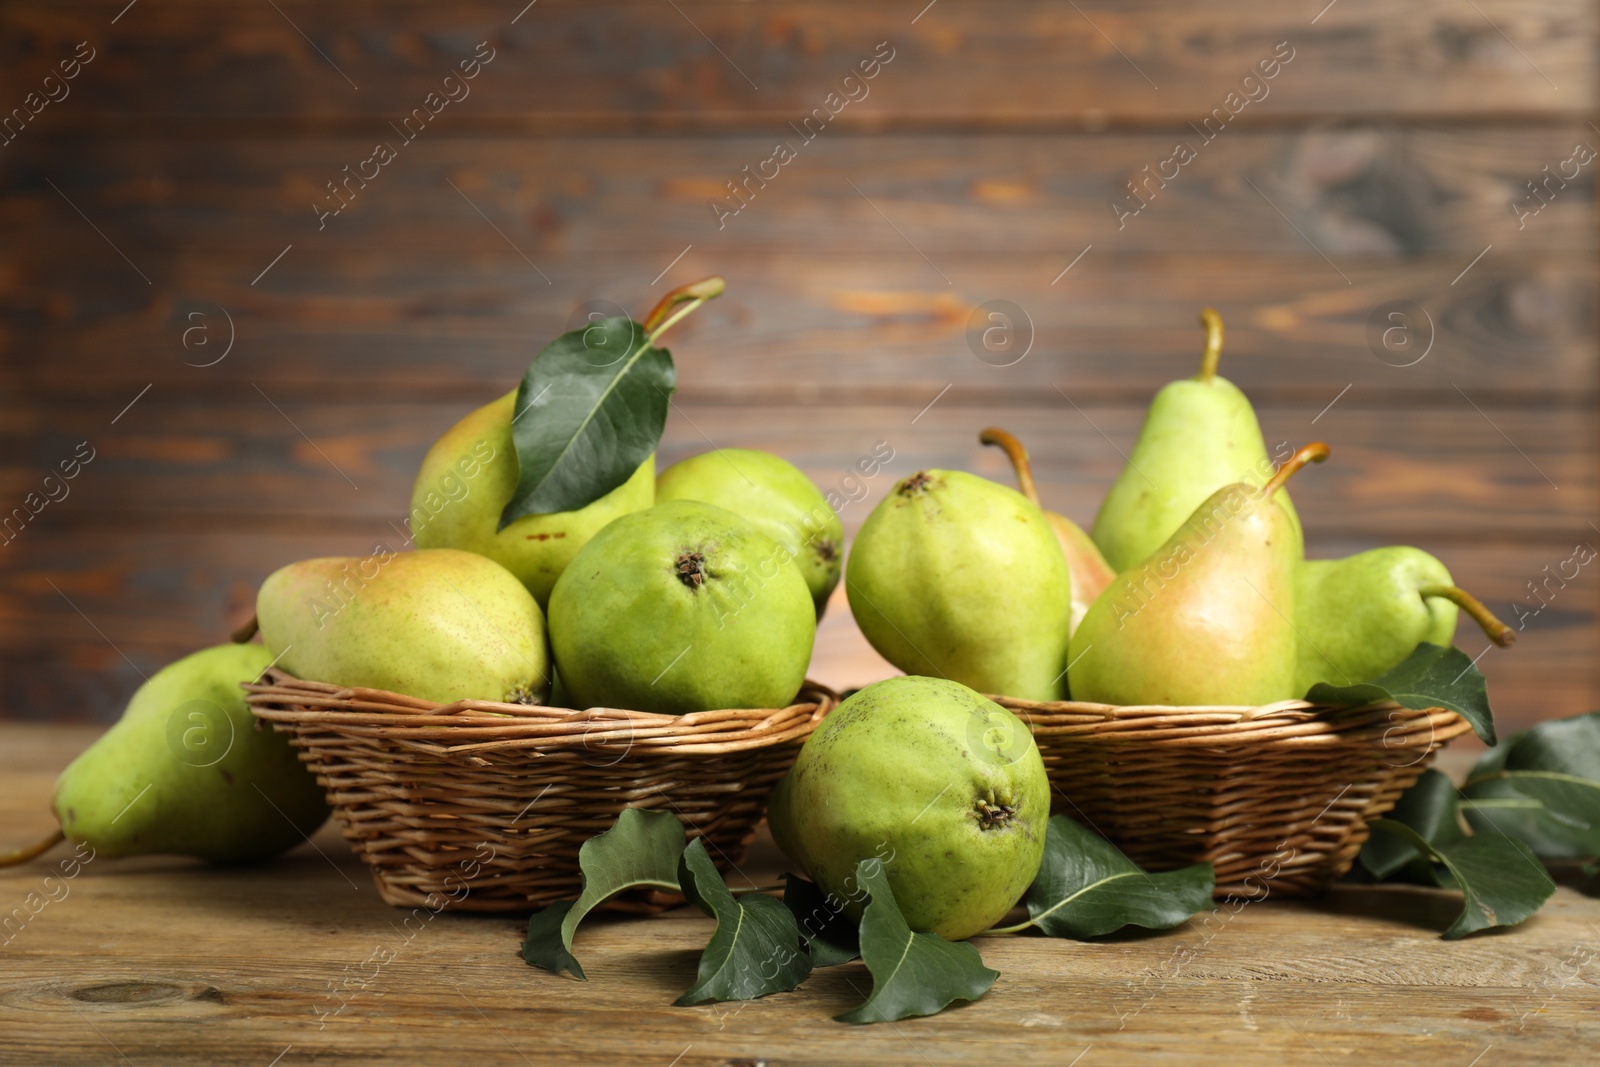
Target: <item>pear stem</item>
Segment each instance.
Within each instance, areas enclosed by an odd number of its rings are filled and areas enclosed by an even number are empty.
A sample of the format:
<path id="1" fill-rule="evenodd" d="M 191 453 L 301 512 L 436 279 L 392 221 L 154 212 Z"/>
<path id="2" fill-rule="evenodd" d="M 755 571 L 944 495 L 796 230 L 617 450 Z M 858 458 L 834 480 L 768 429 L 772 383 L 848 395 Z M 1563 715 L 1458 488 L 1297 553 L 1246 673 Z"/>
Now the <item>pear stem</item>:
<path id="1" fill-rule="evenodd" d="M 231 642 L 238 644 L 248 643 L 258 631 L 259 627 L 257 615 L 253 613 L 249 620 L 231 633 L 230 638 Z"/>
<path id="2" fill-rule="evenodd" d="M 1206 331 L 1206 346 L 1202 356 L 1201 368 L 1195 379 L 1202 383 L 1210 383 L 1215 375 L 1218 365 L 1224 337 L 1223 323 L 1219 314 L 1212 308 L 1206 307 L 1200 311 L 1200 322 Z"/>
<path id="3" fill-rule="evenodd" d="M 996 427 L 989 427 L 980 432 L 979 439 L 982 444 L 998 446 L 1005 451 L 1014 469 L 1019 489 L 1028 500 L 1038 506 L 1040 502 L 1031 471 L 1031 464 L 1026 449 L 1016 437 L 1007 431 Z"/>
<path id="4" fill-rule="evenodd" d="M 653 345 L 659 336 L 706 301 L 719 295 L 725 290 L 725 281 L 719 276 L 713 276 L 679 287 L 666 294 L 651 311 L 642 324 L 649 336 L 649 341 Z"/>
<path id="5" fill-rule="evenodd" d="M 1262 489 L 1262 496 L 1269 497 L 1284 486 L 1289 478 L 1309 463 L 1321 463 L 1327 458 L 1330 452 L 1329 446 L 1322 442 L 1313 442 L 1302 447 L 1280 467 Z"/>
<path id="6" fill-rule="evenodd" d="M 52 835 L 41 841 L 25 847 L 0 854 L 0 868 L 13 866 L 28 862 L 65 840 L 65 833 L 58 828 Z"/>
<path id="7" fill-rule="evenodd" d="M 1516 642 L 1516 632 L 1502 622 L 1479 600 L 1464 590 L 1452 585 L 1430 585 L 1419 588 L 1418 592 L 1423 598 L 1434 597 L 1449 600 L 1470 616 L 1481 628 L 1487 637 L 1501 648 L 1511 647 Z"/>

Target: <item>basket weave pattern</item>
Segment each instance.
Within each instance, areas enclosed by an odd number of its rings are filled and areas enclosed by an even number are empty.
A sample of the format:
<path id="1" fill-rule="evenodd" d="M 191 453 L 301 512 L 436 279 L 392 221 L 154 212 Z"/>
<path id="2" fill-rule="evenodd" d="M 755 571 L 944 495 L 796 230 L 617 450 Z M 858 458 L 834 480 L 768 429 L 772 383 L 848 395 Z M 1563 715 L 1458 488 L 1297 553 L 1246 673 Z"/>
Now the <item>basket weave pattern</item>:
<path id="1" fill-rule="evenodd" d="M 680 716 L 598 708 L 583 711 L 475 701 L 443 705 L 394 693 L 303 681 L 275 668 L 248 689 L 253 714 L 285 732 L 323 786 L 346 839 L 372 870 L 382 899 L 394 905 L 481 911 L 527 910 L 579 895 L 578 850 L 585 840 L 609 828 L 627 806 L 678 813 L 691 838 L 703 836 L 719 869 L 740 864 L 755 826 L 764 815 L 769 791 L 791 764 L 814 727 L 838 700 L 835 694 L 810 682 L 788 708 L 720 710 Z M 645 898 L 633 898 L 635 908 L 651 908 Z"/>
<path id="2" fill-rule="evenodd" d="M 1458 714 L 1443 709 L 1411 710 L 1390 702 L 1361 708 L 1317 707 L 1298 700 L 1255 708 L 1120 707 L 1074 702 L 1041 703 L 995 697 L 1030 725 L 1053 785 L 1053 810 L 1090 826 L 1117 844 L 1132 861 L 1150 870 L 1166 870 L 1205 860 L 1215 865 L 1217 897 L 1304 896 L 1319 892 L 1349 869 L 1368 835 L 1366 821 L 1385 813 L 1422 774 L 1438 748 L 1471 728 Z"/>

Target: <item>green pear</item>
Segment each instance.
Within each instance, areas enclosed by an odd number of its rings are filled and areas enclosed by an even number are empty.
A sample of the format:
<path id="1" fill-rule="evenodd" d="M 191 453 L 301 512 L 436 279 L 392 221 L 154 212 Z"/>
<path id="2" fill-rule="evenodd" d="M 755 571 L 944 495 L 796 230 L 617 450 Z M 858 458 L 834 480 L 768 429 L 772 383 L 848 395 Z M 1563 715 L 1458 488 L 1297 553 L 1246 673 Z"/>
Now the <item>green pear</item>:
<path id="1" fill-rule="evenodd" d="M 829 597 L 839 581 L 844 540 L 841 520 L 814 483 L 794 465 L 771 453 L 745 449 L 721 449 L 691 457 L 669 467 L 656 478 L 655 500 L 694 500 L 712 504 L 738 514 L 792 554 L 810 590 L 820 619 Z"/>
<path id="2" fill-rule="evenodd" d="M 1069 630 L 1074 632 L 1094 600 L 1115 577 L 1115 573 L 1093 540 L 1080 526 L 1061 514 L 1046 510 L 1044 514 L 1060 544 L 1068 566 L 1071 590 L 1070 601 L 1071 609 Z M 992 427 L 980 432 L 980 442 L 1003 448 L 1012 464 L 1021 491 L 1029 501 L 1042 507 L 1034 482 L 1028 453 L 1019 440 L 1003 429 Z"/>
<path id="3" fill-rule="evenodd" d="M 816 617 L 810 593 L 788 550 L 730 511 L 704 503 L 679 499 L 623 516 L 604 528 L 583 548 L 557 582 L 550 601 L 550 624 L 555 662 L 577 708 L 599 706 L 674 714 L 729 708 L 781 708 L 791 703 L 803 684 L 815 637 Z"/>
<path id="4" fill-rule="evenodd" d="M 1298 647 L 1295 693 L 1302 696 L 1319 681 L 1341 686 L 1372 681 L 1402 663 L 1422 641 L 1448 648 L 1453 642 L 1459 610 L 1465 610 L 1497 645 L 1509 648 L 1517 636 L 1474 597 L 1454 585 L 1450 573 L 1438 559 L 1415 547 L 1391 546 L 1367 551 L 1339 560 L 1304 561 L 1296 570 L 1295 594 Z"/>
<path id="5" fill-rule="evenodd" d="M 542 613 L 528 590 L 507 569 L 480 554 L 450 549 L 427 549 L 358 558 L 330 557 L 289 564 L 269 576 L 258 592 L 257 611 L 262 639 L 286 671 L 300 678 L 345 686 L 381 689 L 446 704 L 467 699 L 538 704 L 549 691 L 549 659 Z"/>
<path id="6" fill-rule="evenodd" d="M 1178 529 L 1204 500 L 1223 487 L 1239 481 L 1258 486 L 1271 477 L 1272 467 L 1254 410 L 1245 396 L 1234 384 L 1215 374 L 1222 343 L 1222 321 L 1215 311 L 1207 307 L 1200 315 L 1208 336 L 1200 372 L 1193 378 L 1167 383 L 1154 398 L 1126 466 L 1106 496 L 1091 532 L 1094 540 L 1115 572 L 1122 572 L 1144 561 Z M 1285 491 L 1278 502 L 1290 519 L 1292 537 L 1303 546 L 1299 520 Z"/>
<path id="7" fill-rule="evenodd" d="M 858 861 L 879 858 L 908 926 L 957 941 L 992 927 L 1009 911 L 1036 877 L 1042 860 L 1051 791 L 1043 761 L 1029 729 L 1016 716 L 961 684 L 941 679 L 907 676 L 872 684 L 841 703 L 809 737 L 786 780 L 782 836 L 817 883 L 848 914 L 860 916 L 861 892 L 851 884 Z"/>
<path id="8" fill-rule="evenodd" d="M 499 530 L 499 517 L 517 489 L 519 469 L 511 427 L 515 390 L 465 416 L 431 447 L 424 459 L 412 492 L 410 527 L 417 548 L 452 548 L 479 553 L 498 562 L 522 581 L 544 609 L 557 578 L 585 543 L 615 517 L 650 507 L 654 497 L 654 455 L 646 459 L 625 483 L 580 510 L 523 517 Z"/>
<path id="9" fill-rule="evenodd" d="M 1063 696 L 1070 622 L 1071 580 L 1061 547 L 1042 511 L 1017 491 L 964 472 L 929 469 L 902 479 L 868 516 L 854 542 L 847 568 L 846 585 L 851 610 L 863 634 L 878 652 L 905 673 L 947 678 L 982 692 L 1038 700 L 1058 700 Z"/>
<path id="10" fill-rule="evenodd" d="M 1328 447 L 1318 442 L 1299 450 L 1263 488 L 1239 482 L 1217 489 L 1157 552 L 1113 581 L 1091 607 L 1072 639 L 1071 689 L 1075 700 L 1103 704 L 1172 706 L 1263 705 L 1299 696 L 1294 687 L 1297 648 L 1294 624 L 1294 577 L 1302 553 L 1292 519 L 1275 496 L 1285 480 L 1307 463 L 1325 459 Z"/>
<path id="11" fill-rule="evenodd" d="M 291 747 L 287 737 L 255 721 L 239 685 L 257 679 L 274 657 L 259 644 L 233 644 L 204 649 L 163 668 L 137 689 L 119 721 L 67 767 L 58 780 L 52 807 L 67 839 L 89 845 L 96 855 L 119 856 L 153 853 L 183 854 L 218 862 L 243 862 L 267 858 L 288 849 L 316 830 L 330 814 L 322 789 Z"/>

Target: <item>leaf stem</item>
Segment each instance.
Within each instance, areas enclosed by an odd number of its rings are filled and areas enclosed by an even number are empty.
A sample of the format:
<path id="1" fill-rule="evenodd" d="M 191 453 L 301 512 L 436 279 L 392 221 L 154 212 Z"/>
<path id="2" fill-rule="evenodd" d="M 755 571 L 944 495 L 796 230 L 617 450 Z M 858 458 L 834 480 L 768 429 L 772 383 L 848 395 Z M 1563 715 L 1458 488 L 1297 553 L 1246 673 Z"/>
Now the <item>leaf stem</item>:
<path id="1" fill-rule="evenodd" d="M 729 892 L 735 896 L 739 896 L 760 893 L 781 893 L 785 887 L 781 885 L 769 885 L 765 886 L 737 887 L 729 887 Z"/>
<path id="2" fill-rule="evenodd" d="M 993 927 L 973 936 L 998 936 L 1015 934 L 1035 925 L 1034 920 L 1030 919 L 1021 923 L 1006 927 Z"/>
<path id="3" fill-rule="evenodd" d="M 719 295 L 725 290 L 725 281 L 719 276 L 713 275 L 700 281 L 676 288 L 665 295 L 652 310 L 642 323 L 649 336 L 649 343 L 653 346 L 659 336 L 706 301 Z"/>

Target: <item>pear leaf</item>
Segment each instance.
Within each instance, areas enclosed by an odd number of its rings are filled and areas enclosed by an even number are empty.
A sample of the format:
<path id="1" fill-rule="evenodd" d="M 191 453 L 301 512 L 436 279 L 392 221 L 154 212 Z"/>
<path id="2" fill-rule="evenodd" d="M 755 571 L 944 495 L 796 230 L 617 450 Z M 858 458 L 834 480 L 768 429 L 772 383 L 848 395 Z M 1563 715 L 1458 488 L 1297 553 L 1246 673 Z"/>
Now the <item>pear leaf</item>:
<path id="1" fill-rule="evenodd" d="M 571 511 L 584 507 L 622 485 L 656 449 L 662 434 L 676 373 L 669 351 L 653 346 L 643 325 L 618 315 L 560 335 L 533 359 L 518 389 L 512 422 L 512 435 L 519 468 L 519 483 L 500 516 L 499 529 L 524 516 Z"/>
<path id="2" fill-rule="evenodd" d="M 1555 891 L 1555 884 L 1528 846 L 1498 833 L 1479 833 L 1448 844 L 1433 844 L 1404 822 L 1383 818 L 1371 821 L 1372 828 L 1397 835 L 1446 868 L 1464 897 L 1462 912 L 1442 936 L 1451 941 L 1485 928 L 1517 925 L 1540 908 Z"/>
<path id="3" fill-rule="evenodd" d="M 1374 681 L 1343 686 L 1320 682 L 1312 687 L 1304 699 L 1313 704 L 1362 706 L 1392 700 L 1404 707 L 1418 710 L 1439 707 L 1456 712 L 1470 724 L 1479 738 L 1491 746 L 1496 740 L 1492 712 L 1488 703 L 1485 679 L 1470 659 L 1460 650 L 1423 642 L 1401 663 Z"/>
<path id="4" fill-rule="evenodd" d="M 1463 790 L 1469 800 L 1462 806 L 1474 828 L 1496 830 L 1527 843 L 1539 856 L 1550 859 L 1574 859 L 1600 855 L 1600 711 L 1544 723 L 1513 735 L 1477 761 Z"/>
<path id="5" fill-rule="evenodd" d="M 881 861 L 874 856 L 858 862 L 854 881 L 871 896 L 863 912 L 860 930 L 861 956 L 874 981 L 871 993 L 860 1007 L 835 1017 L 840 1022 L 862 1024 L 935 1014 L 956 1000 L 971 1001 L 985 994 L 1000 974 L 984 966 L 977 950 L 968 943 L 952 943 L 932 933 L 911 931 L 897 905 Z"/>
<path id="6" fill-rule="evenodd" d="M 564 969 L 580 979 L 586 978 L 571 951 L 574 935 L 580 922 L 590 911 L 622 890 L 644 886 L 679 891 L 678 861 L 684 850 L 686 835 L 682 824 L 674 814 L 631 808 L 625 809 L 611 828 L 584 842 L 578 853 L 584 888 L 576 901 L 560 901 L 531 916 L 523 952 L 524 961 L 559 974 Z"/>
<path id="7" fill-rule="evenodd" d="M 848 962 L 860 954 L 857 923 L 834 907 L 829 897 L 810 881 L 792 874 L 786 874 L 783 902 L 795 917 L 801 936 L 807 944 L 813 968 L 829 967 Z"/>
<path id="8" fill-rule="evenodd" d="M 1048 819 L 1043 862 L 1039 873 L 1024 899 L 1032 923 L 1049 936 L 1083 939 L 1110 933 L 1130 925 L 1153 929 L 1168 929 L 1211 906 L 1215 880 L 1212 864 L 1200 863 L 1176 870 L 1151 874 L 1139 868 L 1108 841 L 1063 815 Z"/>
<path id="9" fill-rule="evenodd" d="M 1459 793 L 1450 778 L 1439 771 L 1429 769 L 1402 795 L 1388 816 L 1389 820 L 1403 823 L 1415 831 L 1430 847 L 1449 847 L 1459 843 L 1467 837 L 1460 825 L 1458 811 Z M 1360 864 L 1378 880 L 1397 880 L 1429 885 L 1440 885 L 1432 861 L 1406 837 L 1378 830 L 1368 838 L 1359 855 Z"/>
<path id="10" fill-rule="evenodd" d="M 769 993 L 792 990 L 811 973 L 812 960 L 801 947 L 801 934 L 792 912 L 776 899 L 760 893 L 734 898 L 712 862 L 701 839 L 694 840 L 683 853 L 679 863 L 679 882 L 688 901 L 718 922 L 716 928 L 700 959 L 696 983 L 674 1003 L 681 1007 L 710 1001 L 751 1000 Z"/>
<path id="11" fill-rule="evenodd" d="M 564 900 L 552 904 L 530 916 L 526 940 L 523 944 L 522 955 L 526 962 L 556 974 L 566 971 L 581 979 L 586 978 L 581 967 L 569 951 L 560 934 L 562 924 L 576 901 Z"/>

